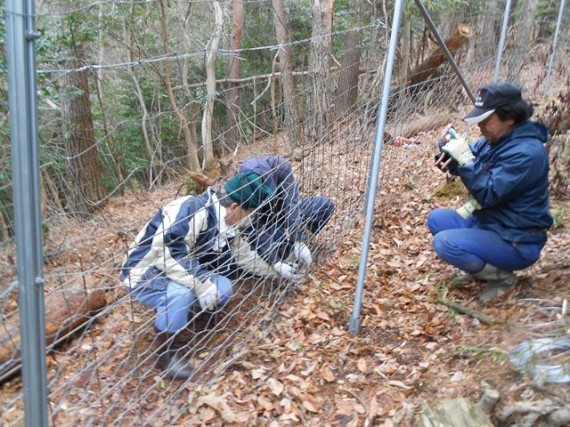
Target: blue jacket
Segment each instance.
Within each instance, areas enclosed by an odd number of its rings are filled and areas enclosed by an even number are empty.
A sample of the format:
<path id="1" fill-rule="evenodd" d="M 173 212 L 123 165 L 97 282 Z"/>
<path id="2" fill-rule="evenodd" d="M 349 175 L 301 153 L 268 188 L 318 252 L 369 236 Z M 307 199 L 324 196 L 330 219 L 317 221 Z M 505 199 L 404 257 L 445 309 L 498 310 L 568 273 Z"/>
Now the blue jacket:
<path id="1" fill-rule="evenodd" d="M 177 199 L 160 208 L 153 218 L 139 232 L 124 262 L 121 270 L 120 279 L 127 287 L 133 288 L 155 278 L 164 276 L 193 290 L 197 283 L 206 280 L 210 274 L 204 262 L 212 253 L 220 250 L 214 246 L 219 234 L 219 224 L 213 190 L 208 190 L 199 196 L 188 196 Z"/>
<path id="2" fill-rule="evenodd" d="M 509 134 L 492 144 L 486 138 L 482 138 L 470 146 L 476 158 L 473 163 L 457 167 L 456 171 L 471 194 L 483 208 L 474 212 L 478 227 L 497 232 L 504 240 L 515 243 L 545 243 L 547 238 L 546 230 L 551 227 L 553 220 L 549 212 L 549 159 L 544 144 L 549 137 L 547 128 L 540 123 L 528 120 L 518 126 Z"/>

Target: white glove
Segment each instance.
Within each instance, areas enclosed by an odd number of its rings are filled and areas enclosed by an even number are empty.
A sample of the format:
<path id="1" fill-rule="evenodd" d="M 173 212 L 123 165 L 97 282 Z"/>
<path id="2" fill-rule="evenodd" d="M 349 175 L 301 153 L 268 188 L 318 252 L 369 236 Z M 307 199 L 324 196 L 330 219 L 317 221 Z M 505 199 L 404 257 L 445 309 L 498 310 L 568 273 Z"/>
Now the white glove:
<path id="1" fill-rule="evenodd" d="M 216 285 L 208 279 L 199 285 L 194 288 L 194 292 L 199 301 L 200 306 L 204 310 L 213 310 L 216 306 L 220 298 L 220 294 L 219 293 Z"/>
<path id="2" fill-rule="evenodd" d="M 456 211 L 465 219 L 466 219 L 476 210 L 481 209 L 481 205 L 471 196 L 470 196 L 467 202 L 462 206 L 458 209 Z"/>
<path id="3" fill-rule="evenodd" d="M 457 139 L 453 139 L 448 142 L 442 147 L 442 151 L 447 153 L 462 166 L 468 163 L 474 159 L 474 156 L 467 142 L 464 139 L 461 138 Z"/>
<path id="4" fill-rule="evenodd" d="M 301 281 L 303 274 L 299 271 L 297 267 L 284 262 L 277 262 L 272 265 L 274 269 L 278 274 L 278 275 L 285 279 L 289 280 L 296 283 Z"/>
<path id="5" fill-rule="evenodd" d="M 304 264 L 304 268 L 308 270 L 312 263 L 312 257 L 311 252 L 307 246 L 302 242 L 295 242 L 293 248 L 293 253 L 295 258 L 299 263 Z"/>

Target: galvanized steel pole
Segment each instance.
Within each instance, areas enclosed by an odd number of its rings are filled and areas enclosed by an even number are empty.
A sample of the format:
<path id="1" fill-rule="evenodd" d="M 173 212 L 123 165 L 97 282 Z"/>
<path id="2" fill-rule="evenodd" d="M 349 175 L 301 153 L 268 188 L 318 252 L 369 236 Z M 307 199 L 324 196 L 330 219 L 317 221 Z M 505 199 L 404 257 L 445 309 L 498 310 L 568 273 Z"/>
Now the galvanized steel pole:
<path id="1" fill-rule="evenodd" d="M 562 24 L 564 8 L 565 8 L 565 0 L 562 0 L 560 6 L 558 18 L 552 47 L 552 51 L 550 57 L 548 65 L 545 86 L 544 94 L 546 97 L 549 93 L 550 79 L 551 77 L 557 43 L 559 32 Z"/>
<path id="2" fill-rule="evenodd" d="M 34 0 L 6 0 L 5 10 L 9 105 L 15 232 L 17 251 L 18 295 L 21 341 L 21 356 L 25 411 L 24 418 L 26 427 L 44 427 L 48 425 L 47 416 L 47 393 L 44 307 L 42 234 L 40 212 L 38 130 L 37 123 L 35 41 L 38 35 L 35 29 L 35 9 Z"/>
<path id="3" fill-rule="evenodd" d="M 383 149 L 383 139 L 388 107 L 388 103 L 390 92 L 390 88 L 398 39 L 398 34 L 403 8 L 403 0 L 397 0 L 395 6 L 388 53 L 384 77 L 382 98 L 378 108 L 378 115 L 375 139 L 375 145 L 371 167 L 372 172 L 368 184 L 365 228 L 364 233 L 359 268 L 357 285 L 356 289 L 353 309 L 349 324 L 349 331 L 356 335 L 360 330 L 360 317 L 369 250 L 369 246 L 373 222 L 375 199 Z"/>
<path id="4" fill-rule="evenodd" d="M 496 63 L 494 73 L 493 82 L 497 82 L 498 80 L 502 58 L 505 42 L 508 25 L 508 21 L 510 13 L 511 4 L 511 0 L 507 0 L 503 17 L 502 29 L 499 44 L 497 55 Z"/>

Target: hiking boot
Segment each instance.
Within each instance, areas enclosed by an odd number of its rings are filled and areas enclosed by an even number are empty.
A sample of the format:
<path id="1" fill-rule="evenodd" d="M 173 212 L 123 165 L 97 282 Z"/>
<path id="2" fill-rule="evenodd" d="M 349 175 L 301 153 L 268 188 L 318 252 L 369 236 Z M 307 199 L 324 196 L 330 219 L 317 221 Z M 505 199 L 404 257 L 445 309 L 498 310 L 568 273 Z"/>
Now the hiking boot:
<path id="1" fill-rule="evenodd" d="M 156 348 L 155 350 L 158 355 L 158 365 L 164 372 L 168 376 L 175 379 L 187 379 L 191 377 L 194 371 L 193 367 L 188 362 L 182 358 L 178 354 L 183 348 L 174 348 L 175 336 L 176 335 L 165 332 L 158 332 L 156 339 Z"/>
<path id="2" fill-rule="evenodd" d="M 517 276 L 511 271 L 502 270 L 487 263 L 482 270 L 472 275 L 476 278 L 485 282 L 484 289 L 478 298 L 482 302 L 489 302 L 502 296 L 507 292 L 509 288 L 516 284 L 518 280 Z"/>

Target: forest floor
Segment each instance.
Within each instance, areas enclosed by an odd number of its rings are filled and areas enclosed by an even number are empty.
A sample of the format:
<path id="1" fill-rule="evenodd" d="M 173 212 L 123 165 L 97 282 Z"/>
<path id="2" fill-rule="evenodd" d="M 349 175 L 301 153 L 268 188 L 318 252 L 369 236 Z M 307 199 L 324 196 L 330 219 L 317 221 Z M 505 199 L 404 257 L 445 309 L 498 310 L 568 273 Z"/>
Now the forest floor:
<path id="1" fill-rule="evenodd" d="M 427 405 L 434 405 L 446 399 L 463 398 L 476 403 L 489 383 L 501 396 L 492 418 L 495 425 L 513 425 L 549 400 L 552 404 L 550 411 L 570 404 L 570 391 L 567 386 L 548 383 L 516 370 L 509 361 L 508 352 L 519 342 L 547 335 L 543 323 L 555 321 L 567 335 L 570 327 L 569 313 L 563 308 L 570 297 L 569 283 L 570 275 L 568 200 L 552 199 L 557 226 L 551 230 L 540 260 L 531 268 L 517 273 L 521 280 L 508 294 L 493 302 L 482 304 L 476 299 L 482 285 L 474 282 L 461 289 L 451 287 L 451 281 L 460 272 L 438 260 L 431 246 L 431 237 L 425 225 L 427 212 L 438 206 L 459 207 L 464 196 L 461 182 L 447 178 L 433 166 L 433 143 L 424 143 L 408 147 L 386 146 L 387 159 L 400 159 L 400 164 L 390 163 L 390 173 L 381 179 L 371 240 L 359 334 L 353 334 L 348 330 L 353 304 L 361 248 L 364 219 L 358 220 L 337 251 L 304 282 L 281 308 L 269 336 L 249 351 L 246 358 L 233 365 L 215 384 L 194 390 L 195 398 L 212 393 L 222 397 L 236 416 L 237 424 L 335 426 L 387 426 L 412 425 L 415 415 Z M 206 420 L 213 425 L 222 425 L 220 418 L 210 406 L 197 404 L 196 413 L 183 420 L 184 425 L 198 425 Z M 472 316 L 460 314 L 437 301 L 439 296 L 493 318 L 495 323 L 487 324 Z M 434 142 L 438 135 L 422 134 L 417 139 Z M 526 409 L 514 410 L 517 402 L 526 402 Z M 535 425 L 540 425 L 541 419 L 537 414 Z M 393 155 L 398 149 L 406 154 Z"/>
<path id="2" fill-rule="evenodd" d="M 492 418 L 496 426 L 513 425 L 548 400 L 551 404 L 545 413 L 570 404 L 570 391 L 567 386 L 545 382 L 515 369 L 509 361 L 508 352 L 520 342 L 546 334 L 545 322 L 553 322 L 568 335 L 570 317 L 564 306 L 569 298 L 570 260 L 569 202 L 567 193 L 553 195 L 552 203 L 556 221 L 539 261 L 529 269 L 517 273 L 521 280 L 501 299 L 485 304 L 478 303 L 477 297 L 481 284 L 472 283 L 463 288 L 454 288 L 450 282 L 459 272 L 438 259 L 431 246 L 431 237 L 425 225 L 427 213 L 437 206 L 459 207 L 465 195 L 458 180 L 447 177 L 435 168 L 432 159 L 439 130 L 414 136 L 421 143 L 408 146 L 386 145 L 384 170 L 378 190 L 373 231 L 371 237 L 359 334 L 352 334 L 348 328 L 352 311 L 362 244 L 364 218 L 358 218 L 333 254 L 325 259 L 288 297 L 275 314 L 270 331 L 248 348 L 245 354 L 207 385 L 187 385 L 191 411 L 178 419 L 178 425 L 239 426 L 409 426 L 424 408 L 447 399 L 464 398 L 475 403 L 489 384 L 499 392 L 500 399 Z M 101 268 L 106 260 L 119 260 L 125 249 L 124 235 L 139 230 L 130 219 L 136 217 L 143 221 L 154 211 L 154 206 L 141 206 L 134 195 L 112 199 L 97 222 L 66 225 L 66 247 L 56 247 L 48 241 L 47 245 L 52 267 L 68 267 L 73 263 L 82 268 L 97 259 Z M 491 324 L 470 315 L 461 314 L 439 302 L 437 298 L 444 298 L 495 319 Z M 158 206 L 173 198 L 172 188 L 144 196 Z M 274 153 L 279 148 L 252 144 L 244 155 Z M 513 408 L 516 402 L 525 402 L 526 408 L 517 413 Z M 18 387 L 13 381 L 4 391 L 14 391 Z M 119 331 L 122 324 L 106 326 Z M 108 268 L 112 271 L 118 267 L 114 261 Z"/>

